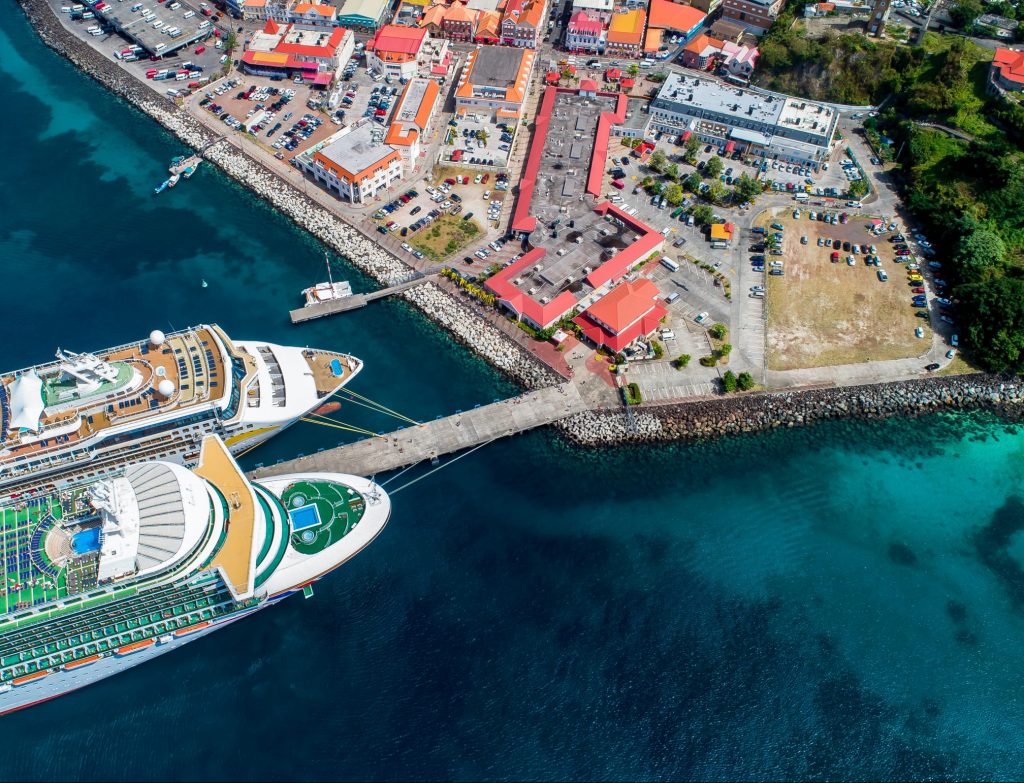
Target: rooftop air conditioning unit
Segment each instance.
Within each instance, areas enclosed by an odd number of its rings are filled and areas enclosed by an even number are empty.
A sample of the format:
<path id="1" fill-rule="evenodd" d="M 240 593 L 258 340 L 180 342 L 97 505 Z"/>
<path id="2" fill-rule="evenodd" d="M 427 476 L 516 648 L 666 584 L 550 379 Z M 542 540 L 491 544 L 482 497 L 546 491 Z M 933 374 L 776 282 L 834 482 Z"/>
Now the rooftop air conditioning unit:
<path id="1" fill-rule="evenodd" d="M 540 300 L 542 304 L 547 304 L 551 301 L 549 297 L 546 296 L 541 298 L 541 300 Z"/>
<path id="2" fill-rule="evenodd" d="M 538 290 L 536 287 L 531 287 L 529 290 L 529 294 L 532 296 L 537 294 Z"/>

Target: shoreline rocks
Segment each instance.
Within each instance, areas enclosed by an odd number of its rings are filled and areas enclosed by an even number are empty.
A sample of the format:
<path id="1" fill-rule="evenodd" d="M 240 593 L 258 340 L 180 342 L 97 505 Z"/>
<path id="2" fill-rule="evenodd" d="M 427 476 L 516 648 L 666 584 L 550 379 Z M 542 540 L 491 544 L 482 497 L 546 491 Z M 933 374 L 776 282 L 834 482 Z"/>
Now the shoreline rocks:
<path id="1" fill-rule="evenodd" d="M 621 411 L 592 411 L 576 415 L 555 425 L 576 445 L 628 443 L 649 443 L 709 440 L 724 436 L 806 426 L 827 421 L 847 419 L 872 420 L 896 417 L 911 418 L 943 410 L 955 411 L 988 410 L 1009 421 L 1024 419 L 1024 381 L 989 375 L 974 374 L 869 385 L 795 391 L 765 392 L 665 405 L 634 408 L 628 414 Z"/>

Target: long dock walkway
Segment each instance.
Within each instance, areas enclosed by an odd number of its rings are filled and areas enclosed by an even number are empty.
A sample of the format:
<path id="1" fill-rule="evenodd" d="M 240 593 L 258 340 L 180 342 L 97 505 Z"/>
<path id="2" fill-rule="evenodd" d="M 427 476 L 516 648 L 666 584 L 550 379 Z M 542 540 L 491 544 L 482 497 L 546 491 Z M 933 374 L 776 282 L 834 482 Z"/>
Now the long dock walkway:
<path id="1" fill-rule="evenodd" d="M 363 294 L 356 294 L 338 299 L 330 300 L 290 311 L 291 323 L 296 324 L 342 312 L 361 308 L 371 301 L 404 291 L 417 286 L 438 279 L 435 273 L 414 278 L 376 291 Z"/>
<path id="2" fill-rule="evenodd" d="M 572 383 L 564 383 L 418 425 L 413 425 L 386 435 L 364 439 L 354 443 L 256 469 L 249 475 L 256 479 L 296 472 L 337 472 L 368 476 L 400 468 L 554 422 L 585 410 L 588 406 Z"/>

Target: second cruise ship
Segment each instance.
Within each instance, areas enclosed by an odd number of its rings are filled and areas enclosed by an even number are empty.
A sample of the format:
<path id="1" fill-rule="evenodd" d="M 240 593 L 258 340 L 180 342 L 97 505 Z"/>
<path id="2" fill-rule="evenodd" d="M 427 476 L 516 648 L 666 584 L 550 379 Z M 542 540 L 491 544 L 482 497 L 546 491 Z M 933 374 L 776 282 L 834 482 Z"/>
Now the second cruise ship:
<path id="1" fill-rule="evenodd" d="M 194 466 L 204 436 L 218 435 L 234 455 L 261 443 L 322 404 L 324 400 L 346 385 L 363 368 L 360 360 L 346 354 L 253 341 L 234 341 L 217 325 L 202 325 L 167 334 L 153 330 L 148 339 L 89 354 L 57 350 L 56 361 L 0 375 L 0 494 L 61 487 L 72 481 L 101 476 L 132 460 L 161 459 Z"/>

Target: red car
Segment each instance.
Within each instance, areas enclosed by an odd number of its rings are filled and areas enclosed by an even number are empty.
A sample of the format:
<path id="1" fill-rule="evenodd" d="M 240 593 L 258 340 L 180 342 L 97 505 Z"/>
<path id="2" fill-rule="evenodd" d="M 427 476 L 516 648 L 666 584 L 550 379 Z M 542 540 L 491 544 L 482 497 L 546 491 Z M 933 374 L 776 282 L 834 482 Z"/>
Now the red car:
<path id="1" fill-rule="evenodd" d="M 918 286 L 913 288 L 912 287 L 912 292 L 917 294 L 921 294 L 926 293 L 925 288 Z"/>
<path id="2" fill-rule="evenodd" d="M 488 183 L 489 177 L 489 173 L 485 173 L 482 179 L 482 183 L 484 184 Z"/>
<path id="3" fill-rule="evenodd" d="M 197 46 L 195 50 L 195 54 L 201 54 L 206 50 L 205 46 L 199 45 L 201 46 Z"/>
<path id="4" fill-rule="evenodd" d="M 455 179 L 453 178 L 447 178 L 443 181 L 446 183 L 444 184 L 453 185 L 457 184 Z"/>

